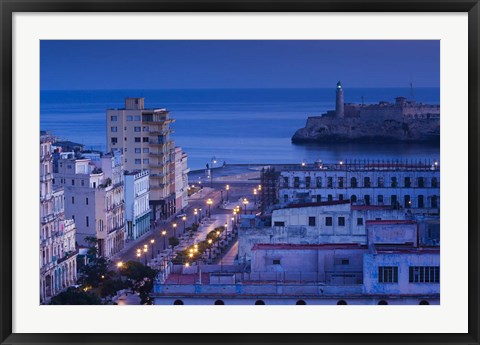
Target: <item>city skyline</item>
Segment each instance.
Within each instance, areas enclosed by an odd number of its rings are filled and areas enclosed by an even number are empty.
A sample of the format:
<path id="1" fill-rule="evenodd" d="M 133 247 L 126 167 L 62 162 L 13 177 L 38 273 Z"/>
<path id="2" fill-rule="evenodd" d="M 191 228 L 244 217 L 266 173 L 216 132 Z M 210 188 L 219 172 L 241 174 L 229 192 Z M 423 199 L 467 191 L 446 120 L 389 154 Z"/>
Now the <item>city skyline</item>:
<path id="1" fill-rule="evenodd" d="M 340 80 L 351 87 L 407 87 L 412 83 L 417 87 L 439 87 L 440 75 L 440 41 L 365 41 L 260 40 L 218 41 L 205 40 L 165 41 L 59 41 L 41 41 L 41 90 L 121 89 L 194 89 L 249 88 L 323 88 L 328 87 Z"/>

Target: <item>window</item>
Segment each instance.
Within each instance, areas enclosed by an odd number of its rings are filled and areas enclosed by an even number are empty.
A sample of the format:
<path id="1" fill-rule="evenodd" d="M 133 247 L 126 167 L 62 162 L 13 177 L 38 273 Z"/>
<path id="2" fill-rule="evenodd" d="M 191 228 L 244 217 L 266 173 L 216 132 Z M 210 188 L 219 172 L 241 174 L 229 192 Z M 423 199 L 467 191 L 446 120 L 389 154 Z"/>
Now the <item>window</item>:
<path id="1" fill-rule="evenodd" d="M 384 200 L 383 195 L 378 195 L 377 197 L 377 201 L 378 205 L 383 205 Z"/>
<path id="2" fill-rule="evenodd" d="M 370 205 L 370 195 L 364 195 L 364 199 L 365 205 Z"/>
<path id="3" fill-rule="evenodd" d="M 345 217 L 338 217 L 338 226 L 345 226 Z"/>
<path id="4" fill-rule="evenodd" d="M 440 283 L 440 273 L 439 266 L 409 266 L 409 283 Z"/>
<path id="5" fill-rule="evenodd" d="M 435 195 L 431 197 L 431 208 L 438 208 L 438 202 L 437 195 L 436 197 Z"/>
<path id="6" fill-rule="evenodd" d="M 344 177 L 338 177 L 338 187 L 340 188 L 344 188 Z"/>
<path id="7" fill-rule="evenodd" d="M 325 220 L 325 225 L 328 226 L 332 226 L 333 224 L 333 218 L 331 217 L 326 217 Z"/>
<path id="8" fill-rule="evenodd" d="M 350 198 L 351 203 L 356 203 L 357 201 L 357 196 L 356 195 L 352 195 Z"/>
<path id="9" fill-rule="evenodd" d="M 410 208 L 411 206 L 411 200 L 410 195 L 405 195 L 404 198 L 404 208 Z"/>
<path id="10" fill-rule="evenodd" d="M 378 177 L 377 184 L 377 186 L 381 188 L 384 187 L 384 178 L 382 177 Z"/>
<path id="11" fill-rule="evenodd" d="M 327 187 L 329 188 L 333 188 L 333 177 L 328 177 L 327 180 Z"/>
<path id="12" fill-rule="evenodd" d="M 371 185 L 370 181 L 370 177 L 364 177 L 364 187 L 370 187 Z"/>
<path id="13" fill-rule="evenodd" d="M 423 195 L 419 195 L 418 198 L 418 208 L 424 208 L 424 197 Z"/>
<path id="14" fill-rule="evenodd" d="M 294 188 L 299 188 L 300 184 L 299 177 L 294 177 Z"/>
<path id="15" fill-rule="evenodd" d="M 140 115 L 136 115 L 135 117 L 134 115 L 134 120 L 136 121 L 140 121 L 141 119 Z"/>
<path id="16" fill-rule="evenodd" d="M 143 148 L 143 153 L 149 153 L 149 148 Z"/>
<path id="17" fill-rule="evenodd" d="M 349 259 L 341 259 L 341 264 L 344 265 L 349 265 Z"/>
<path id="18" fill-rule="evenodd" d="M 316 224 L 316 217 L 309 217 L 308 222 L 309 226 L 315 226 Z"/>
<path id="19" fill-rule="evenodd" d="M 310 188 L 311 182 L 311 177 L 309 176 L 308 175 L 305 179 L 306 188 Z"/>
<path id="20" fill-rule="evenodd" d="M 283 187 L 288 188 L 289 184 L 289 180 L 288 177 L 284 177 L 283 180 Z"/>
<path id="21" fill-rule="evenodd" d="M 438 181 L 436 177 L 433 177 L 431 180 L 431 187 L 433 188 L 437 188 L 438 186 Z"/>
<path id="22" fill-rule="evenodd" d="M 134 140 L 135 143 L 137 143 L 141 142 L 141 138 L 139 137 L 135 137 Z"/>
<path id="23" fill-rule="evenodd" d="M 379 266 L 378 269 L 378 282 L 381 283 L 398 283 L 398 267 L 396 266 Z"/>
<path id="24" fill-rule="evenodd" d="M 74 186 L 75 185 L 75 181 L 73 178 L 71 181 L 71 185 Z"/>
<path id="25" fill-rule="evenodd" d="M 127 137 L 124 137 L 124 141 L 127 141 Z"/>
<path id="26" fill-rule="evenodd" d="M 148 159 L 143 159 L 143 164 L 149 164 L 149 159 L 147 158 Z"/>
<path id="27" fill-rule="evenodd" d="M 327 197 L 327 201 L 332 201 L 333 199 L 333 195 L 332 194 L 328 194 Z"/>
<path id="28" fill-rule="evenodd" d="M 141 153 L 141 148 L 135 148 L 134 152 L 137 153 Z"/>
<path id="29" fill-rule="evenodd" d="M 149 132 L 149 127 L 147 126 L 143 126 L 143 132 Z"/>
<path id="30" fill-rule="evenodd" d="M 113 127 L 111 127 L 111 132 L 117 132 L 117 127 L 115 126 Z"/>
<path id="31" fill-rule="evenodd" d="M 364 223 L 363 218 L 357 218 L 357 226 L 363 226 Z"/>
<path id="32" fill-rule="evenodd" d="M 141 127 L 137 126 L 134 127 L 134 132 L 141 132 Z"/>
<path id="33" fill-rule="evenodd" d="M 112 122 L 116 122 L 117 120 L 117 116 L 113 115 L 110 117 Z"/>
<path id="34" fill-rule="evenodd" d="M 424 188 L 424 177 L 418 177 L 417 180 L 417 184 L 419 188 Z"/>
<path id="35" fill-rule="evenodd" d="M 287 202 L 288 200 L 288 196 L 286 193 L 284 196 L 284 202 Z"/>
<path id="36" fill-rule="evenodd" d="M 396 188 L 398 183 L 397 182 L 397 178 L 395 177 L 391 177 L 391 186 L 392 188 Z"/>
<path id="37" fill-rule="evenodd" d="M 356 188 L 357 186 L 357 179 L 354 177 L 352 177 L 350 182 L 351 186 L 351 188 Z"/>
<path id="38" fill-rule="evenodd" d="M 342 201 L 344 200 L 344 195 L 343 194 L 339 194 L 339 200 Z"/>
<path id="39" fill-rule="evenodd" d="M 141 164 L 141 159 L 135 159 L 135 164 Z"/>
<path id="40" fill-rule="evenodd" d="M 111 143 L 114 144 L 116 144 L 118 141 L 117 137 L 112 137 L 111 139 Z"/>
<path id="41" fill-rule="evenodd" d="M 316 186 L 317 188 L 321 188 L 322 186 L 322 179 L 321 177 L 317 177 L 316 180 Z"/>
<path id="42" fill-rule="evenodd" d="M 127 116 L 127 121 L 133 121 L 133 116 Z"/>
<path id="43" fill-rule="evenodd" d="M 285 222 L 281 221 L 275 221 L 274 224 L 274 226 L 278 226 L 281 227 L 285 226 Z"/>
<path id="44" fill-rule="evenodd" d="M 398 207 L 397 196 L 395 195 L 391 195 L 391 206 L 394 207 Z"/>
<path id="45" fill-rule="evenodd" d="M 75 202 L 74 196 L 72 196 L 71 199 L 71 203 L 74 204 Z"/>
<path id="46" fill-rule="evenodd" d="M 86 199 L 86 205 L 90 204 L 89 203 L 88 196 Z"/>
<path id="47" fill-rule="evenodd" d="M 272 265 L 280 265 L 281 264 L 281 260 L 279 259 L 274 259 L 272 263 L 274 264 Z"/>
<path id="48" fill-rule="evenodd" d="M 86 216 L 86 227 L 89 227 L 89 218 L 90 217 Z"/>
<path id="49" fill-rule="evenodd" d="M 411 187 L 411 181 L 410 177 L 405 177 L 404 182 L 405 187 L 407 188 Z"/>
<path id="50" fill-rule="evenodd" d="M 147 137 L 143 137 L 143 141 L 144 143 L 148 143 L 149 142 L 149 138 Z"/>

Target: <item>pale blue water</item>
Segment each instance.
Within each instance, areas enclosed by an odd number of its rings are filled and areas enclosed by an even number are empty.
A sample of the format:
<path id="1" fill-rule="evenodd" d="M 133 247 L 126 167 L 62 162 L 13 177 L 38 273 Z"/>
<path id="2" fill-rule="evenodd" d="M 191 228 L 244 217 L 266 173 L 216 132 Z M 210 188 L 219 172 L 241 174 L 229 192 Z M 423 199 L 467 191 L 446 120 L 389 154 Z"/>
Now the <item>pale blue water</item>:
<path id="1" fill-rule="evenodd" d="M 367 145 L 363 144 L 321 145 L 291 145 L 291 137 L 296 130 L 304 126 L 308 116 L 318 115 L 335 107 L 335 89 L 260 89 L 216 90 L 131 90 L 41 91 L 40 130 L 48 130 L 58 137 L 85 144 L 88 148 L 106 150 L 106 109 L 123 107 L 124 97 L 145 97 L 145 107 L 150 108 L 168 108 L 176 121 L 173 125 L 175 143 L 188 153 L 190 169 L 200 169 L 215 156 L 219 163 L 297 163 L 304 160 L 311 162 L 320 159 L 327 162 L 351 159 L 439 159 L 439 147 L 422 145 Z M 410 96 L 410 89 L 345 89 L 345 102 L 360 102 L 363 95 L 365 103 L 375 103 L 381 100 L 393 102 L 396 96 Z M 418 102 L 439 104 L 439 88 L 416 88 L 414 99 Z"/>

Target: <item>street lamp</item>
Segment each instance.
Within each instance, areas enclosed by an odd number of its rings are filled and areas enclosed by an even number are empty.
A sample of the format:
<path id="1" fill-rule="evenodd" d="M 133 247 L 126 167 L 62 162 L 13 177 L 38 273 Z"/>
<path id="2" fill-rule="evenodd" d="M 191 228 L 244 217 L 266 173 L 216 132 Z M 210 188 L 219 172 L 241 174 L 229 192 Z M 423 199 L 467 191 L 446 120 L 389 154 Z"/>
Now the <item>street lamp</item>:
<path id="1" fill-rule="evenodd" d="M 230 187 L 227 183 L 226 188 L 226 199 L 228 203 L 229 200 L 229 191 Z"/>
<path id="2" fill-rule="evenodd" d="M 228 240 L 228 224 L 226 221 L 224 225 L 225 231 L 225 240 Z"/>
<path id="3" fill-rule="evenodd" d="M 141 253 L 139 252 L 138 251 L 136 255 L 138 259 L 140 262 Z"/>
<path id="4" fill-rule="evenodd" d="M 235 218 L 233 215 L 231 218 L 231 223 L 232 231 L 234 231 L 234 222 Z M 234 214 L 235 216 L 235 213 Z"/>
<path id="5" fill-rule="evenodd" d="M 167 232 L 164 228 L 164 230 L 162 230 L 161 234 L 163 237 L 163 250 L 167 249 L 166 248 L 166 236 Z"/>
<path id="6" fill-rule="evenodd" d="M 155 241 L 156 240 L 152 239 L 150 241 L 151 246 L 151 250 L 152 254 L 151 253 L 151 258 L 154 259 L 154 245 Z"/>
<path id="7" fill-rule="evenodd" d="M 248 202 L 249 203 L 247 199 L 245 198 L 243 199 L 244 209 L 244 213 L 245 215 L 247 214 L 246 210 Z"/>
<path id="8" fill-rule="evenodd" d="M 196 208 L 194 210 L 194 214 L 195 224 L 199 223 L 197 221 L 197 216 L 198 212 Z"/>
<path id="9" fill-rule="evenodd" d="M 253 190 L 254 196 L 254 205 L 256 205 L 256 199 L 257 193 L 257 189 L 255 189 Z"/>
<path id="10" fill-rule="evenodd" d="M 176 230 L 177 224 L 175 223 L 171 226 L 173 226 L 174 234 L 175 239 L 176 237 Z"/>
<path id="11" fill-rule="evenodd" d="M 185 225 L 187 217 L 186 219 L 186 216 L 184 216 L 182 217 L 183 223 L 183 233 L 185 233 L 186 229 Z"/>
<path id="12" fill-rule="evenodd" d="M 207 204 L 209 208 L 208 211 L 208 216 L 210 219 L 211 215 L 211 206 L 213 203 L 212 199 L 209 198 L 207 201 Z"/>
<path id="13" fill-rule="evenodd" d="M 217 245 L 218 249 L 220 245 L 220 237 L 219 239 L 220 235 L 220 231 L 218 230 L 216 231 L 217 239 Z"/>
<path id="14" fill-rule="evenodd" d="M 117 267 L 119 268 L 123 267 L 123 262 L 121 261 L 117 263 Z"/>
<path id="15" fill-rule="evenodd" d="M 212 244 L 213 240 L 211 238 L 208 240 L 209 248 L 209 259 L 211 259 Z"/>
<path id="16" fill-rule="evenodd" d="M 145 261 L 145 265 L 147 265 L 147 256 L 148 248 L 146 244 L 143 249 Z"/>

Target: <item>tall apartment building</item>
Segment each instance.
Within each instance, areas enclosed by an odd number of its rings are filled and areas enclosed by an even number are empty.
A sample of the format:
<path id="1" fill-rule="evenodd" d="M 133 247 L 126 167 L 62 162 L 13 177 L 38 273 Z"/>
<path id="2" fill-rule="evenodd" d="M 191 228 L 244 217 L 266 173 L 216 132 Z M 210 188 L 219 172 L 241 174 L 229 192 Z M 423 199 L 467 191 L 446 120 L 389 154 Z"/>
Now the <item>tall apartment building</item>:
<path id="1" fill-rule="evenodd" d="M 68 286 L 75 284 L 77 277 L 77 271 L 76 260 L 77 252 L 75 244 L 75 236 L 76 230 L 74 221 L 71 219 L 65 219 L 64 208 L 64 192 L 62 188 L 54 190 L 53 181 L 53 158 L 51 150 L 52 143 L 54 139 L 48 134 L 43 134 L 40 139 L 40 303 L 47 303 L 52 297 L 60 292 Z"/>
<path id="2" fill-rule="evenodd" d="M 107 144 L 108 150 L 119 149 L 123 153 L 125 170 L 131 171 L 138 170 L 150 170 L 150 203 L 153 220 L 160 219 L 165 219 L 176 212 L 175 197 L 175 151 L 174 143 L 170 136 L 171 131 L 170 124 L 175 121 L 169 118 L 169 112 L 165 109 L 145 109 L 144 98 L 125 98 L 125 109 L 107 109 Z"/>
<path id="3" fill-rule="evenodd" d="M 123 249 L 125 241 L 124 194 L 122 156 L 119 151 L 103 155 L 98 161 L 93 162 L 89 159 L 75 159 L 72 154 L 62 154 L 58 162 L 58 173 L 55 173 L 55 184 L 64 188 L 65 192 L 65 211 L 67 215 L 75 220 L 77 227 L 77 234 L 76 238 L 79 245 L 87 245 L 86 237 L 95 237 L 98 241 L 98 254 L 108 258 Z"/>
<path id="4" fill-rule="evenodd" d="M 125 172 L 124 178 L 125 182 L 125 208 L 126 230 L 126 235 L 127 241 L 131 240 L 135 240 L 150 230 L 151 211 L 149 205 L 149 174 L 148 170 L 141 171 Z"/>
<path id="5" fill-rule="evenodd" d="M 340 200 L 350 200 L 353 204 L 368 205 L 389 205 L 396 208 L 407 209 L 413 213 L 440 214 L 440 165 L 436 162 L 365 161 L 361 162 L 354 162 L 343 162 L 336 164 L 329 164 L 301 165 L 285 168 L 280 175 L 279 199 L 281 204 L 304 202 L 316 202 Z"/>

